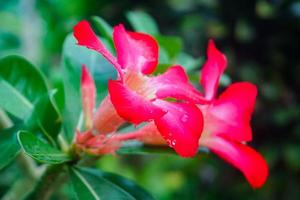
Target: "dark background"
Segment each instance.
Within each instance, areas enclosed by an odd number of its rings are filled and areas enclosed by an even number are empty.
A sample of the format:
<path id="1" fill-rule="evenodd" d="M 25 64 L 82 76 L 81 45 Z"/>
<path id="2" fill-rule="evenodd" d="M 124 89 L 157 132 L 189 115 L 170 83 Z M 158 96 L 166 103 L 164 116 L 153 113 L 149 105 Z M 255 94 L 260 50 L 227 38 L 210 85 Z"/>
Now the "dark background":
<path id="1" fill-rule="evenodd" d="M 118 1 L 106 0 L 35 0 L 10 0 L 0 2 L 0 57 L 10 54 L 21 54 L 41 68 L 54 81 L 59 78 L 60 62 L 63 42 L 67 34 L 71 32 L 74 25 L 81 19 L 88 19 L 95 15 L 100 16 L 112 25 L 123 23 L 130 29 L 129 24 L 125 16 L 128 11 L 142 10 L 150 14 L 157 22 L 162 33 L 166 35 L 175 35 L 183 38 L 185 51 L 195 57 L 204 56 L 208 38 L 214 38 L 219 48 L 227 55 L 229 63 L 226 73 L 230 78 L 232 82 L 241 81 L 251 81 L 258 86 L 259 94 L 253 119 L 254 140 L 250 145 L 254 147 L 264 155 L 270 167 L 270 176 L 265 186 L 258 190 L 253 190 L 239 172 L 212 154 L 200 155 L 193 159 L 184 159 L 173 156 L 132 156 L 124 158 L 108 156 L 99 161 L 98 167 L 121 174 L 135 180 L 159 199 L 278 199 L 293 200 L 300 199 L 300 107 L 299 103 L 300 71 L 300 1 L 293 0 L 251 1 L 230 0 L 226 1 L 208 0 L 147 0 L 122 0 Z M 0 194 L 7 187 L 0 180 Z"/>

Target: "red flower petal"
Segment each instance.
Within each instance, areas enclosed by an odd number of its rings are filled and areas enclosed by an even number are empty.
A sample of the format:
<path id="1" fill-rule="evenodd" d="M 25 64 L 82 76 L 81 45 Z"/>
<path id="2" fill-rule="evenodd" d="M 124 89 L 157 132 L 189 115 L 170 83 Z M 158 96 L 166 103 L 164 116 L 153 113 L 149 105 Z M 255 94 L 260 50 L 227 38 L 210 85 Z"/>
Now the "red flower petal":
<path id="1" fill-rule="evenodd" d="M 216 101 L 207 111 L 207 113 L 204 112 L 205 120 L 205 129 L 208 128 L 213 134 L 224 135 L 228 138 L 239 141 L 250 141 L 252 138 L 252 130 L 250 124 L 251 116 L 253 112 L 257 91 L 256 86 L 250 83 L 245 82 L 241 82 L 230 85 L 220 96 Z"/>
<path id="2" fill-rule="evenodd" d="M 183 157 L 192 157 L 197 153 L 198 149 L 198 142 L 202 131 L 203 125 L 203 120 L 201 111 L 193 104 L 183 103 L 173 103 L 161 100 L 157 100 L 153 102 L 156 105 L 169 111 L 163 116 L 161 118 L 155 119 L 155 123 L 158 129 L 161 134 L 166 140 L 170 147 L 174 148 L 177 153 Z"/>
<path id="3" fill-rule="evenodd" d="M 117 112 L 121 117 L 130 122 L 136 124 L 158 118 L 164 115 L 165 113 L 161 108 L 155 105 L 150 101 L 144 98 L 133 91 L 126 88 L 122 83 L 118 81 L 114 81 L 110 80 L 108 84 L 109 91 L 111 99 L 111 101 L 115 108 Z"/>
<path id="4" fill-rule="evenodd" d="M 117 131 L 117 130 L 121 125 L 125 123 L 125 120 L 119 116 L 119 115 L 116 111 L 111 101 L 111 99 L 109 95 L 107 95 L 101 102 L 96 113 L 94 117 L 94 126 L 96 130 L 97 130 L 99 134 L 108 134 Z"/>
<path id="5" fill-rule="evenodd" d="M 117 53 L 118 61 L 122 68 L 126 68 L 134 71 L 139 71 L 145 74 L 149 74 L 153 72 L 157 66 L 158 60 L 158 47 L 157 43 L 154 38 L 149 35 L 141 33 L 131 32 L 126 32 L 126 31 L 123 25 L 119 25 L 115 27 L 114 26 L 113 37 Z"/>
<path id="6" fill-rule="evenodd" d="M 82 68 L 81 83 L 81 93 L 83 110 L 86 123 L 86 129 L 88 129 L 92 128 L 93 124 L 93 112 L 95 105 L 96 92 L 95 85 L 93 78 L 86 67 L 87 66 L 83 66 Z"/>
<path id="7" fill-rule="evenodd" d="M 107 60 L 113 64 L 118 72 L 120 77 L 122 77 L 121 67 L 116 60 L 116 58 L 111 55 L 111 54 L 101 42 L 98 38 L 96 34 L 94 32 L 87 21 L 83 20 L 84 21 L 80 21 L 74 28 L 74 36 L 77 40 L 78 41 L 78 45 L 84 46 L 90 49 L 92 49 L 98 52 L 104 56 Z"/>
<path id="8" fill-rule="evenodd" d="M 262 156 L 257 152 L 253 149 L 241 143 L 228 140 L 224 138 L 218 137 L 215 137 L 207 139 L 202 142 L 208 147 L 215 153 L 223 159 L 232 165 L 240 170 L 244 175 L 250 184 L 254 188 L 258 188 L 262 186 L 265 182 L 268 176 L 268 167 L 266 162 Z"/>
<path id="9" fill-rule="evenodd" d="M 225 69 L 227 64 L 227 60 L 225 56 L 216 48 L 214 43 L 213 40 L 209 40 L 208 48 L 207 53 L 207 59 L 201 72 L 201 84 L 203 87 L 205 94 L 205 98 L 209 100 L 211 100 L 215 97 L 220 77 Z"/>
<path id="10" fill-rule="evenodd" d="M 151 85 L 156 88 L 156 95 L 158 98 L 162 98 L 171 97 L 176 98 L 182 100 L 192 101 L 198 103 L 203 103 L 205 100 L 201 93 L 196 90 L 193 86 L 193 85 L 189 83 L 188 78 L 184 70 L 181 66 L 172 66 L 163 74 L 156 77 L 153 77 L 150 82 Z"/>

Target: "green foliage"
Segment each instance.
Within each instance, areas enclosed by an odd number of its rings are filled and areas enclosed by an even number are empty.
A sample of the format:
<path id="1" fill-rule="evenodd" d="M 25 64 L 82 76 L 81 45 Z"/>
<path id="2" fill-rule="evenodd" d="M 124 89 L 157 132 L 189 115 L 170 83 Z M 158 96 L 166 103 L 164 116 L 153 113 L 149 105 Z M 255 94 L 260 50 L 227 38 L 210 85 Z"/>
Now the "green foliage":
<path id="1" fill-rule="evenodd" d="M 170 59 L 172 59 L 176 57 L 182 50 L 183 44 L 182 45 L 182 41 L 179 37 L 171 36 L 167 36 L 159 35 L 154 38 L 158 41 L 160 48 L 162 48 L 167 52 L 169 60 Z"/>
<path id="2" fill-rule="evenodd" d="M 24 119 L 29 113 L 33 106 L 32 104 L 43 94 L 47 93 L 47 86 L 43 76 L 40 71 L 27 61 L 23 58 L 18 56 L 9 56 L 0 60 L 0 73 L 1 95 L 0 106 L 13 114 L 17 117 Z"/>
<path id="3" fill-rule="evenodd" d="M 0 170 L 14 160 L 20 150 L 20 147 L 17 141 L 17 134 L 18 128 L 10 128 L 0 132 L 0 150 L 1 148 L 0 155 Z"/>
<path id="4" fill-rule="evenodd" d="M 191 80 L 197 84 L 199 76 L 199 69 L 204 60 L 206 46 L 208 38 L 214 38 L 218 47 L 227 54 L 229 62 L 227 73 L 221 80 L 221 85 L 227 86 L 231 81 L 249 80 L 257 85 L 259 92 L 254 120 L 252 121 L 255 144 L 264 155 L 269 155 L 271 159 L 267 159 L 271 169 L 270 177 L 265 187 L 254 192 L 235 171 L 212 157 L 210 161 L 205 155 L 189 160 L 171 156 L 165 150 L 149 149 L 137 145 L 121 148 L 118 153 L 123 156 L 113 157 L 117 162 L 104 158 L 100 161 L 107 170 L 129 176 L 144 186 L 161 200 L 178 199 L 286 199 L 294 200 L 299 199 L 299 151 L 300 128 L 299 123 L 299 78 L 300 68 L 298 56 L 299 48 L 299 2 L 295 0 L 287 1 L 270 1 L 262 0 L 241 2 L 237 0 L 230 2 L 199 0 L 181 1 L 177 0 L 157 1 L 138 1 L 133 4 L 129 1 L 103 1 L 64 0 L 60 1 L 37 1 L 33 6 L 29 0 L 25 5 L 22 1 L 1 1 L 0 6 L 0 57 L 13 53 L 24 55 L 39 67 L 38 69 L 19 56 L 10 56 L 0 60 L 0 107 L 13 123 L 13 128 L 0 130 L 0 198 L 26 176 L 17 164 L 8 165 L 16 156 L 20 150 L 16 134 L 18 130 L 27 130 L 51 148 L 56 148 L 58 134 L 63 131 L 59 128 L 60 115 L 55 109 L 59 99 L 59 109 L 64 112 L 61 117 L 66 137 L 69 143 L 73 141 L 74 130 L 78 123 L 81 106 L 79 89 L 80 69 L 82 64 L 87 64 L 97 82 L 98 103 L 106 92 L 106 77 L 115 78 L 116 74 L 113 68 L 96 53 L 77 46 L 72 36 L 68 36 L 64 44 L 63 71 L 58 69 L 63 41 L 78 20 L 88 19 L 90 15 L 101 15 L 101 19 L 93 16 L 92 21 L 96 32 L 107 41 L 107 46 L 114 53 L 111 34 L 112 29 L 109 24 L 123 23 L 131 26 L 133 30 L 150 33 L 158 40 L 160 47 L 160 60 L 156 73 L 163 73 L 170 65 L 179 64 L 186 68 Z M 65 98 L 57 98 L 64 93 L 58 91 L 59 95 L 54 96 L 47 88 L 47 84 L 39 69 L 43 70 L 51 89 L 57 89 L 57 80 L 64 79 Z M 56 192 L 52 199 L 70 199 L 72 195 L 65 188 Z M 36 53 L 28 57 L 28 51 Z M 154 17 L 149 16 L 144 10 L 150 12 Z M 133 156 L 138 153 L 147 156 Z M 75 168 L 80 174 L 82 169 Z M 159 29 L 154 19 L 159 22 Z M 75 195 L 85 189 L 81 188 Z M 179 35 L 179 38 L 169 35 Z M 150 156 L 153 153 L 161 155 Z"/>
<path id="5" fill-rule="evenodd" d="M 67 155 L 59 150 L 51 146 L 51 145 L 37 137 L 35 134 L 25 131 L 19 131 L 18 134 L 18 140 L 21 146 L 25 153 L 34 159 L 42 163 L 53 164 L 58 164 L 66 162 L 72 159 Z"/>
<path id="6" fill-rule="evenodd" d="M 168 147 L 164 146 L 148 146 L 136 141 L 131 141 L 133 142 L 128 141 L 119 149 L 118 149 L 117 153 L 121 155 L 151 155 L 158 154 L 175 155 L 173 156 L 177 155 L 174 150 Z M 208 149 L 207 148 L 203 148 L 201 147 L 198 152 L 201 153 L 207 153 L 208 151 Z"/>
<path id="7" fill-rule="evenodd" d="M 1 108 L 3 108 L 9 113 L 22 119 L 26 118 L 31 111 L 33 106 L 21 93 L 6 81 L 1 78 L 0 79 L 0 93 L 1 97 L 0 102 Z"/>
<path id="8" fill-rule="evenodd" d="M 131 181 L 120 176 L 114 174 L 102 172 L 103 171 L 93 169 L 85 168 L 70 168 L 69 171 L 70 180 L 71 180 L 73 188 L 73 192 L 75 193 L 76 199 L 81 200 L 100 200 L 98 199 L 107 200 L 115 199 L 134 200 L 154 200 L 154 198 L 143 189 Z"/>
<path id="9" fill-rule="evenodd" d="M 113 46 L 113 40 L 112 38 L 113 28 L 103 19 L 100 17 L 96 16 L 92 18 L 93 21 L 95 25 L 96 30 L 107 40 L 108 40 L 108 41 L 112 48 Z"/>
<path id="10" fill-rule="evenodd" d="M 159 30 L 157 25 L 153 18 L 146 13 L 142 11 L 136 11 L 134 12 L 128 12 L 126 16 L 127 16 L 128 21 L 130 22 L 133 27 L 135 31 L 142 32 L 149 34 L 156 35 L 159 33 Z"/>
<path id="11" fill-rule="evenodd" d="M 61 128 L 61 124 L 62 120 L 60 115 L 54 103 L 54 98 L 55 92 L 53 91 L 48 94 L 43 95 L 38 99 L 34 105 L 33 111 L 26 121 L 26 128 L 34 132 L 38 132 L 40 129 L 44 135 L 45 135 L 47 139 L 54 143 L 57 138 Z"/>

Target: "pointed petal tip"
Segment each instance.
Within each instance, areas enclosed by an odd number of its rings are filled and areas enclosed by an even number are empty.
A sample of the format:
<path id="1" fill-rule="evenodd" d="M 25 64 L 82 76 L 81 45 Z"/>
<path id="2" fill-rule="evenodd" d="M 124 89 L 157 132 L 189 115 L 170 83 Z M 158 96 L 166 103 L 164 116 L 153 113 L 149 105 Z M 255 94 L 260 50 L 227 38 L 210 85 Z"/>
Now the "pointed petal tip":
<path id="1" fill-rule="evenodd" d="M 250 147 L 244 144 L 220 137 L 214 137 L 201 142 L 201 139 L 199 144 L 206 146 L 212 150 L 216 154 L 229 163 L 241 171 L 253 189 L 258 189 L 264 185 L 268 177 L 269 171 L 267 163 L 261 154 Z"/>
<path id="2" fill-rule="evenodd" d="M 208 43 L 207 54 L 207 59 L 203 66 L 203 68 L 201 72 L 200 82 L 203 88 L 205 93 L 205 97 L 207 100 L 211 100 L 215 98 L 217 89 L 219 82 L 220 78 L 222 75 L 227 65 L 227 59 L 225 55 L 220 51 L 216 48 L 214 41 L 211 38 Z"/>
<path id="3" fill-rule="evenodd" d="M 92 128 L 93 124 L 93 111 L 95 107 L 96 89 L 93 77 L 92 76 L 89 72 L 87 67 L 84 65 L 82 66 L 81 83 L 81 93 L 82 103 L 85 120 L 85 124 L 87 129 L 88 129 Z"/>
<path id="4" fill-rule="evenodd" d="M 77 44 L 81 46 L 84 46 L 91 49 L 97 50 L 102 48 L 103 46 L 101 42 L 98 39 L 96 35 L 92 29 L 88 21 L 84 20 L 82 20 L 75 25 L 73 29 L 73 34 L 77 41 Z"/>
<path id="5" fill-rule="evenodd" d="M 86 66 L 87 65 L 82 65 L 81 80 L 81 84 L 85 85 L 87 84 L 91 84 L 92 82 L 92 85 L 94 81 L 93 78 L 88 69 Z"/>

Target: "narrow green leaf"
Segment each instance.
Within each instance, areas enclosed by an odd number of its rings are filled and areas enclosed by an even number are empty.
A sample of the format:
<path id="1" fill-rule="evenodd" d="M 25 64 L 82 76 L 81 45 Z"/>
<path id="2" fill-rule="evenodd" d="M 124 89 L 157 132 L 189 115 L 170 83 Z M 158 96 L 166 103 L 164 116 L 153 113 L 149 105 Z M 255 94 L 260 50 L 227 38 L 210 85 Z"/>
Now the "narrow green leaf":
<path id="1" fill-rule="evenodd" d="M 26 98 L 22 94 L 6 81 L 4 80 L 0 77 L 0 107 L 4 109 L 11 114 L 21 119 L 23 119 L 27 117 L 31 111 L 33 106 Z"/>
<path id="2" fill-rule="evenodd" d="M 58 164 L 66 162 L 71 160 L 71 158 L 70 157 L 59 150 L 55 148 L 54 148 L 47 143 L 38 138 L 37 136 L 29 132 L 25 131 L 19 131 L 18 134 L 18 140 L 21 146 L 25 153 L 34 159 L 40 162 L 50 164 Z"/>
<path id="3" fill-rule="evenodd" d="M 123 154 L 141 155 L 158 154 L 169 154 L 176 155 L 176 153 L 171 148 L 158 146 L 145 146 L 141 145 L 139 146 L 133 146 L 121 147 L 117 152 L 117 153 L 122 155 Z"/>
<path id="4" fill-rule="evenodd" d="M 159 34 L 159 30 L 157 25 L 155 21 L 151 16 L 146 13 L 142 11 L 134 11 L 132 12 L 128 12 L 126 15 L 127 18 L 130 23 L 134 29 L 136 31 L 154 35 Z"/>
<path id="5" fill-rule="evenodd" d="M 171 59 L 175 58 L 181 51 L 183 46 L 183 42 L 182 42 L 181 38 L 174 36 L 167 36 L 159 35 L 155 37 L 158 42 L 160 47 L 165 49 L 168 54 L 168 55 L 170 58 Z"/>
<path id="6" fill-rule="evenodd" d="M 17 137 L 17 128 L 15 127 L 7 129 L 6 129 L 0 132 L 0 150 L 1 148 L 0 155 L 0 170 L 11 162 L 16 157 L 20 150 L 20 145 L 18 144 Z"/>
<path id="7" fill-rule="evenodd" d="M 113 43 L 112 34 L 113 30 L 111 26 L 103 19 L 101 17 L 96 16 L 92 17 L 92 19 L 93 23 L 94 21 L 95 27 L 104 38 L 107 39 L 111 46 L 112 47 L 113 47 Z"/>
<path id="8" fill-rule="evenodd" d="M 73 187 L 74 193 L 78 200 L 84 199 L 85 200 L 99 200 L 97 199 L 106 200 L 116 199 L 125 200 L 153 200 L 154 198 L 144 190 L 131 181 L 128 180 L 120 176 L 108 173 L 101 172 L 100 170 L 97 170 L 85 168 L 71 168 L 69 171 L 70 177 Z"/>
<path id="9" fill-rule="evenodd" d="M 177 155 L 175 151 L 171 148 L 167 146 L 150 146 L 144 145 L 140 142 L 131 141 L 124 144 L 117 152 L 118 154 L 123 155 L 143 155 L 156 154 L 160 154 Z M 198 153 L 207 153 L 208 151 L 208 149 L 203 147 L 200 147 L 198 151 Z"/>
<path id="10" fill-rule="evenodd" d="M 202 65 L 204 61 L 204 57 L 198 58 L 196 59 L 189 55 L 183 52 L 182 52 L 176 57 L 175 61 L 178 65 L 179 64 L 185 68 L 187 72 L 190 72 L 194 70 L 198 67 L 198 68 Z M 197 75 L 198 77 L 198 74 Z"/>
<path id="11" fill-rule="evenodd" d="M 46 137 L 46 138 L 53 142 L 56 140 L 61 128 L 61 117 L 54 103 L 54 96 L 55 92 L 53 91 L 48 94 L 41 96 L 34 105 L 34 107 L 33 111 L 30 116 L 26 122 L 26 124 L 27 128 L 33 132 L 37 132 L 39 129 Z"/>

